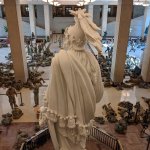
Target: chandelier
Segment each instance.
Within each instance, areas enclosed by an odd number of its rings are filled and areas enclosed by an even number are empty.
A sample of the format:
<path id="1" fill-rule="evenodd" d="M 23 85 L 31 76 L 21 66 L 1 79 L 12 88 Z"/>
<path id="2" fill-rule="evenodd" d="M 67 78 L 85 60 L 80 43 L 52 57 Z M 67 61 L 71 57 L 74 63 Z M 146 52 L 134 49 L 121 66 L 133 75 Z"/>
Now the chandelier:
<path id="1" fill-rule="evenodd" d="M 89 5 L 88 4 L 95 1 L 96 0 L 79 0 L 77 4 L 77 6 Z"/>
<path id="2" fill-rule="evenodd" d="M 150 6 L 150 1 L 146 0 L 135 0 L 134 3 L 134 5 L 139 5 L 146 6 Z"/>
<path id="3" fill-rule="evenodd" d="M 43 1 L 55 6 L 60 6 L 61 4 L 56 0 L 43 0 Z"/>

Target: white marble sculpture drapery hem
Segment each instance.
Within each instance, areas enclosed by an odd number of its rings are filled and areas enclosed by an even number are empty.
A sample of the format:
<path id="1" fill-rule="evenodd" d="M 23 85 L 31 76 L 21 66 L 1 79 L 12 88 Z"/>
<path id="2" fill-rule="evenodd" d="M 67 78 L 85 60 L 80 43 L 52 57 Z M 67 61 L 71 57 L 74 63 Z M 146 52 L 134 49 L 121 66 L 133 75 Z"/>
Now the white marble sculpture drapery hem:
<path id="1" fill-rule="evenodd" d="M 76 122 L 77 116 L 70 116 L 64 117 L 59 114 L 57 114 L 54 110 L 50 110 L 46 107 L 41 107 L 40 112 L 40 116 L 39 120 L 40 126 L 47 126 L 47 121 L 49 120 L 53 122 L 54 123 L 58 122 L 59 127 L 62 128 L 77 129 L 80 136 L 85 136 L 86 138 L 89 134 L 89 131 L 92 125 L 92 119 L 90 123 L 85 125 L 86 124 L 82 124 L 78 122 Z"/>

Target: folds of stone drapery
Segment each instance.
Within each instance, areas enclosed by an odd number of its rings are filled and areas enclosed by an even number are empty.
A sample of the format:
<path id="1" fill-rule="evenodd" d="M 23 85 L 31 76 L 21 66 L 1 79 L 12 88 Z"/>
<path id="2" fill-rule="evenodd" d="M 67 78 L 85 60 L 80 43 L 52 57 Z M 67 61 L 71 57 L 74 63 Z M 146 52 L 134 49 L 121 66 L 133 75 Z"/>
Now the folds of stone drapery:
<path id="1" fill-rule="evenodd" d="M 61 137 L 62 135 L 70 143 L 80 143 L 79 145 L 84 149 L 86 138 L 88 134 L 90 126 L 90 120 L 94 118 L 95 109 L 96 105 L 97 97 L 100 99 L 103 92 L 103 89 L 101 85 L 97 86 L 93 85 L 85 67 L 77 60 L 71 52 L 67 52 L 62 50 L 61 52 L 54 57 L 51 66 L 52 74 L 48 88 L 46 94 L 46 99 L 47 103 L 43 112 L 43 116 L 55 124 L 56 133 L 60 144 L 62 142 Z M 97 70 L 96 78 L 100 78 L 99 80 L 95 80 L 99 83 L 101 79 L 100 70 Z M 98 90 L 102 90 L 101 95 L 97 94 Z M 92 57 L 87 59 L 93 59 Z"/>

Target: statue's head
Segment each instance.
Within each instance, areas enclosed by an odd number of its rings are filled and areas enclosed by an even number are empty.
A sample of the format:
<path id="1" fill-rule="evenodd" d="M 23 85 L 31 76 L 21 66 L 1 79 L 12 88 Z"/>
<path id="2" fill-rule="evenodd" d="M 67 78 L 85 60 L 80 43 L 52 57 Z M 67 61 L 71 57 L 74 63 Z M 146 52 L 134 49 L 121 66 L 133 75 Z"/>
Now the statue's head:
<path id="1" fill-rule="evenodd" d="M 78 9 L 78 11 L 70 11 L 73 16 L 74 14 L 75 25 L 71 26 L 67 28 L 66 29 L 64 35 L 65 35 L 64 48 L 70 50 L 70 49 L 79 50 L 83 50 L 84 48 L 85 42 L 87 41 L 97 48 L 98 52 L 101 53 L 101 38 L 98 32 L 96 31 L 100 29 L 89 19 L 89 14 L 84 12 L 87 10 L 83 9 Z"/>
<path id="2" fill-rule="evenodd" d="M 75 21 L 75 25 L 73 25 L 65 29 L 65 31 L 64 35 L 65 35 L 64 47 L 68 49 L 83 50 L 83 48 L 85 44 L 86 40 L 84 32 L 83 32 L 79 22 L 77 18 L 78 17 L 74 17 Z"/>

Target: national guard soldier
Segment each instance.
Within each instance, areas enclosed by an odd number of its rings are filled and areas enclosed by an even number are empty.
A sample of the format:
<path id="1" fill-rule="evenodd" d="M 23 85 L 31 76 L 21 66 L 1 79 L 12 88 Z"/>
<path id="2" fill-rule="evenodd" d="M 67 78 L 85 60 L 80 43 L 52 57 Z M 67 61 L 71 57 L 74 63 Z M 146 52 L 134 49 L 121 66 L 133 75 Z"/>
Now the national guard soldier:
<path id="1" fill-rule="evenodd" d="M 6 92 L 7 97 L 8 95 L 10 105 L 12 109 L 12 110 L 16 107 L 18 107 L 16 103 L 15 96 L 16 95 L 17 97 L 17 93 L 15 89 L 16 88 L 14 88 L 11 86 L 9 86 L 7 91 Z"/>
<path id="2" fill-rule="evenodd" d="M 35 83 L 33 91 L 34 95 L 34 99 L 35 105 L 32 107 L 37 107 L 35 106 L 39 105 L 39 86 L 40 85 L 36 84 Z"/>

